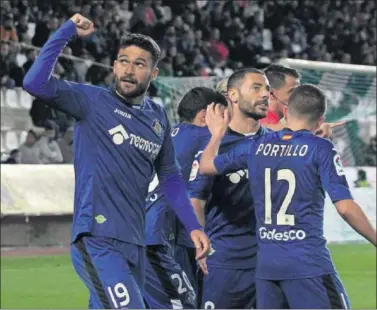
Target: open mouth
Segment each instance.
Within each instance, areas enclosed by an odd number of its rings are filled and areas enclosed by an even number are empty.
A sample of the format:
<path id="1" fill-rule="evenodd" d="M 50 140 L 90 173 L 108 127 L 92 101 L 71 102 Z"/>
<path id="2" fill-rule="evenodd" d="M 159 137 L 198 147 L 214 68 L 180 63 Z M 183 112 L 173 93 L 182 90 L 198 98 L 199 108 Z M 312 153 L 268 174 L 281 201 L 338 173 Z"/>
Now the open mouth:
<path id="1" fill-rule="evenodd" d="M 130 84 L 133 85 L 137 83 L 135 80 L 127 79 L 121 79 L 121 82 L 126 84 Z"/>

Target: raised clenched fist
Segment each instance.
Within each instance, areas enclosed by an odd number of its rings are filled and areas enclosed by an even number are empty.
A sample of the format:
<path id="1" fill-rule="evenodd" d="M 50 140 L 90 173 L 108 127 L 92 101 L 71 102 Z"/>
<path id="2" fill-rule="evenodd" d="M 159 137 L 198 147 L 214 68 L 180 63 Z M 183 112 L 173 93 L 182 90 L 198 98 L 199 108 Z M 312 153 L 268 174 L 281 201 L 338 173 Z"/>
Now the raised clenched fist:
<path id="1" fill-rule="evenodd" d="M 87 36 L 94 32 L 94 26 L 92 22 L 90 20 L 83 16 L 79 14 L 75 14 L 70 18 L 76 25 L 77 32 L 78 36 L 82 37 L 83 36 Z"/>

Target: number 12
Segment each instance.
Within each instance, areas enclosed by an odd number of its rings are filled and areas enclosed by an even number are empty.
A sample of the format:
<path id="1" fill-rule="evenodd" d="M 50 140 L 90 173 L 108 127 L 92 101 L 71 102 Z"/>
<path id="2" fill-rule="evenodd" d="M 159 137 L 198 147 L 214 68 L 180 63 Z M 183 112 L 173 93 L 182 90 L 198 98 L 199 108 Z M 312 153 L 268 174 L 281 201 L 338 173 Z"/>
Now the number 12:
<path id="1" fill-rule="evenodd" d="M 286 180 L 288 183 L 288 191 L 280 208 L 277 214 L 277 225 L 288 225 L 292 226 L 295 225 L 295 216 L 291 214 L 286 214 L 288 208 L 292 200 L 296 187 L 296 178 L 294 173 L 289 169 L 281 169 L 277 171 L 277 181 Z M 271 168 L 266 168 L 265 171 L 265 224 L 272 224 L 272 213 L 271 190 Z"/>

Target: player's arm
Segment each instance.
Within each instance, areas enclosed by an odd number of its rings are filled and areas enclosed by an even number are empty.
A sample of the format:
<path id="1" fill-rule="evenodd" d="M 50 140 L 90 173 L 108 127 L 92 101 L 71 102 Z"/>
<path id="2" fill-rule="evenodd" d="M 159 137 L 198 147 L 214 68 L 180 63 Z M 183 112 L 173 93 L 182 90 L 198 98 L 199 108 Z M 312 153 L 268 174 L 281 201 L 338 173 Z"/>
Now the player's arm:
<path id="1" fill-rule="evenodd" d="M 206 200 L 199 199 L 195 198 L 190 198 L 192 204 L 199 222 L 202 227 L 204 227 L 205 223 L 205 214 L 204 210 L 206 202 Z"/>
<path id="2" fill-rule="evenodd" d="M 347 223 L 357 232 L 365 238 L 374 245 L 376 246 L 376 231 L 371 223 L 363 211 L 360 207 L 354 200 L 350 199 L 346 199 L 335 202 L 335 205 L 338 212 Z"/>
<path id="3" fill-rule="evenodd" d="M 188 189 L 193 206 L 196 214 L 201 225 L 204 227 L 205 223 L 205 210 L 204 210 L 206 202 L 209 197 L 211 193 L 214 179 L 214 177 L 200 174 L 197 168 L 200 161 L 202 152 L 199 152 L 196 156 L 191 172 L 189 181 L 188 185 Z"/>
<path id="4" fill-rule="evenodd" d="M 229 122 L 229 115 L 226 109 L 223 113 L 221 105 L 210 104 L 207 109 L 206 118 L 207 126 L 211 133 L 211 137 L 201 156 L 200 165 L 200 173 L 204 175 L 210 175 L 223 174 L 227 172 L 236 171 L 242 169 L 247 168 L 247 160 L 250 153 L 252 141 L 251 140 L 247 140 L 237 145 L 227 153 L 220 155 L 218 153 L 221 142 L 226 132 Z"/>
<path id="5" fill-rule="evenodd" d="M 321 181 L 325 189 L 328 193 L 338 212 L 347 223 L 357 232 L 369 241 L 376 246 L 376 231 L 358 204 L 354 201 L 349 188 L 341 162 L 340 158 L 331 142 L 328 142 L 327 146 L 319 149 L 317 152 Z"/>
<path id="6" fill-rule="evenodd" d="M 89 111 L 90 105 L 90 101 L 88 98 L 90 91 L 85 91 L 85 85 L 80 84 L 58 79 L 52 75 L 58 57 L 62 50 L 73 37 L 77 35 L 82 36 L 90 34 L 93 30 L 93 24 L 87 19 L 76 13 L 73 17 L 66 22 L 53 34 L 42 48 L 38 56 L 24 78 L 23 83 L 23 87 L 28 93 L 45 101 L 46 104 L 63 111 L 78 119 L 84 118 Z"/>
<path id="7" fill-rule="evenodd" d="M 191 171 L 190 178 L 188 185 L 189 192 L 194 209 L 201 225 L 204 227 L 205 223 L 205 206 L 208 199 L 212 191 L 213 186 L 214 176 L 208 176 L 200 174 L 197 170 L 197 165 L 200 160 L 201 152 L 199 152 L 193 164 L 193 168 Z M 204 259 L 199 260 L 199 265 L 205 275 L 208 275 L 208 269 L 206 263 L 206 258 L 202 258 Z M 196 169 L 194 172 L 193 169 Z"/>
<path id="8" fill-rule="evenodd" d="M 157 173 L 162 191 L 168 204 L 171 206 L 178 217 L 188 231 L 197 249 L 197 259 L 200 259 L 207 255 L 210 249 L 209 238 L 200 230 L 202 229 L 194 212 L 193 206 L 191 204 L 185 183 L 181 174 L 179 166 L 177 162 L 170 132 L 170 126 L 168 125 L 166 130 L 163 144 L 160 152 L 155 162 L 155 169 Z M 165 111 L 164 111 L 166 123 L 169 124 Z"/>

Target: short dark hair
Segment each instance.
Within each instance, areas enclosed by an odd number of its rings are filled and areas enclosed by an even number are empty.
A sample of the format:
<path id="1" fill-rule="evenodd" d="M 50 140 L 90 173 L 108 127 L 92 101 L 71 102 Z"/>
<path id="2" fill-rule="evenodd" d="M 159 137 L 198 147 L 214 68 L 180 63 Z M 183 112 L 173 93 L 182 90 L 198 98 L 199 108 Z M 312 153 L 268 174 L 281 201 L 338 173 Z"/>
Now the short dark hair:
<path id="1" fill-rule="evenodd" d="M 288 102 L 288 113 L 294 116 L 301 117 L 305 118 L 310 123 L 316 122 L 326 113 L 327 105 L 327 101 L 325 93 L 318 87 L 314 85 L 310 84 L 304 84 L 299 86 L 293 91 L 291 96 Z"/>
<path id="2" fill-rule="evenodd" d="M 161 55 L 161 50 L 159 46 L 154 39 L 149 36 L 137 33 L 132 33 L 122 37 L 120 41 L 119 50 L 133 45 L 138 47 L 147 51 L 151 54 L 153 63 L 153 65 L 156 65 L 160 59 Z"/>
<path id="3" fill-rule="evenodd" d="M 265 75 L 266 74 L 262 71 L 258 69 L 254 68 L 244 68 L 239 70 L 238 70 L 231 74 L 232 75 L 228 78 L 227 87 L 228 90 L 235 87 L 240 87 L 240 85 L 243 80 L 247 74 L 255 73 L 263 75 Z"/>
<path id="4" fill-rule="evenodd" d="M 295 69 L 279 64 L 270 64 L 265 70 L 264 68 L 264 72 L 268 79 L 270 84 L 271 88 L 278 89 L 279 89 L 285 85 L 285 77 L 288 75 L 293 77 L 297 79 L 300 79 L 301 77 L 300 73 Z"/>
<path id="5" fill-rule="evenodd" d="M 195 87 L 186 93 L 179 103 L 178 108 L 178 113 L 181 122 L 192 122 L 200 111 L 207 108 L 207 106 L 214 102 L 227 106 L 227 101 L 225 97 L 220 93 L 215 91 L 210 88 L 204 87 Z"/>

